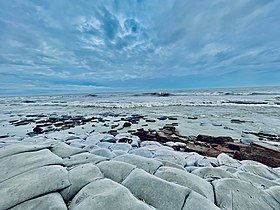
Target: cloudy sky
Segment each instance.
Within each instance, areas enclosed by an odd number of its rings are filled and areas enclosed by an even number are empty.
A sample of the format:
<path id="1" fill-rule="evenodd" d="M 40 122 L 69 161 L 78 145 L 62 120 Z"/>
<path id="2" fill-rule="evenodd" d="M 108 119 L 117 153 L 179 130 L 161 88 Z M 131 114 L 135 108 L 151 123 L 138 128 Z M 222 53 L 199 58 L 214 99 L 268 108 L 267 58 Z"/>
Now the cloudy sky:
<path id="1" fill-rule="evenodd" d="M 274 0 L 101 0 L 12 0 L 0 0 L 0 95 L 7 95 L 92 92 L 108 91 L 150 89 L 224 87 L 245 86 L 280 85 L 280 0 Z"/>

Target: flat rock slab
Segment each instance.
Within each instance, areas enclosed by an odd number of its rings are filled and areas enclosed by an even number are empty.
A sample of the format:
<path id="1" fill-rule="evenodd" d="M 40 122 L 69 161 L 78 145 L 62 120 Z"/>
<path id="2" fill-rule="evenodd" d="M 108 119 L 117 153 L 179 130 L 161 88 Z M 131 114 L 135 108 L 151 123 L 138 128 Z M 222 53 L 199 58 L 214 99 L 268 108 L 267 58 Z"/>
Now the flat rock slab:
<path id="1" fill-rule="evenodd" d="M 43 210 L 67 210 L 66 204 L 64 202 L 62 196 L 58 193 L 51 193 L 37 198 L 26 201 L 10 209 L 11 210 L 34 210 L 38 209 Z"/>
<path id="2" fill-rule="evenodd" d="M 14 144 L 0 148 L 0 159 L 4 157 L 10 156 L 13 155 L 20 153 L 34 151 L 42 150 L 43 149 L 47 149 L 51 147 L 50 145 L 36 145 L 28 143 L 17 143 L 19 144 Z"/>
<path id="3" fill-rule="evenodd" d="M 268 179 L 273 180 L 280 178 L 279 174 L 277 172 L 270 168 L 266 166 L 262 165 L 246 165 L 239 168 L 245 171 L 250 172 L 254 174 Z"/>
<path id="4" fill-rule="evenodd" d="M 170 167 L 160 167 L 155 174 L 155 176 L 156 176 L 167 181 L 175 183 L 186 187 L 191 189 L 205 197 L 214 203 L 214 194 L 212 185 L 202 178 L 185 171 L 178 169 Z"/>
<path id="5" fill-rule="evenodd" d="M 84 164 L 87 163 L 91 163 L 96 164 L 103 161 L 108 160 L 108 158 L 103 157 L 88 153 L 81 153 L 74 155 L 64 159 L 63 160 L 65 166 L 70 167 L 76 165 Z"/>
<path id="6" fill-rule="evenodd" d="M 194 191 L 192 191 L 188 196 L 186 200 L 183 208 L 181 209 L 184 210 L 221 210 L 216 205 L 201 195 L 197 193 Z"/>
<path id="7" fill-rule="evenodd" d="M 249 172 L 237 171 L 234 175 L 241 180 L 251 183 L 255 186 L 263 190 L 270 188 L 270 187 L 280 185 L 279 183 L 273 181 L 260 176 L 254 174 Z"/>
<path id="8" fill-rule="evenodd" d="M 184 204 L 185 199 L 191 190 L 187 188 L 164 180 L 150 174 L 140 169 L 134 169 L 130 174 L 123 182 L 122 184 L 126 187 L 138 198 L 160 210 L 181 210 Z"/>
<path id="9" fill-rule="evenodd" d="M 69 180 L 71 184 L 70 186 L 64 189 L 60 192 L 66 202 L 70 201 L 80 189 L 81 189 L 86 185 L 91 182 L 95 180 L 103 178 L 103 174 L 102 174 L 97 166 L 92 163 L 88 163 L 86 164 L 80 165 L 75 167 L 69 171 Z"/>
<path id="10" fill-rule="evenodd" d="M 228 178 L 224 178 L 226 179 L 222 179 L 214 181 L 213 184 L 216 197 L 216 204 L 222 209 L 261 209 L 271 210 L 280 209 L 280 204 L 272 196 L 258 188 L 254 186 L 249 183 L 236 179 Z"/>
<path id="11" fill-rule="evenodd" d="M 130 154 L 125 155 L 117 156 L 114 160 L 128 163 L 134 165 L 138 168 L 142 169 L 148 172 L 149 173 L 153 174 L 161 165 L 162 167 L 162 163 L 159 161 L 152 159 L 139 156 Z"/>
<path id="12" fill-rule="evenodd" d="M 46 166 L 28 171 L 5 181 L 0 184 L 0 205 L 2 209 L 7 209 L 16 205 L 20 203 L 39 196 L 47 193 L 57 191 L 67 187 L 71 184 L 68 179 L 68 173 L 66 169 L 61 166 Z"/>
<path id="13" fill-rule="evenodd" d="M 101 179 L 92 182 L 81 189 L 77 195 L 75 196 L 70 205 L 70 210 L 128 210 L 152 210 L 153 208 L 135 198 L 128 189 L 121 185 L 111 180 L 107 179 Z"/>
<path id="14" fill-rule="evenodd" d="M 54 144 L 53 143 L 51 150 L 53 153 L 61 157 L 62 158 L 66 158 L 71 156 L 77 154 L 85 152 L 87 152 L 83 149 L 79 148 L 70 146 L 62 142 L 58 142 Z"/>
<path id="15" fill-rule="evenodd" d="M 206 179 L 210 181 L 218 179 L 227 178 L 235 178 L 232 174 L 220 168 L 214 167 L 207 167 L 203 168 L 200 168 L 196 169 L 193 171 L 191 173 L 204 179 Z"/>
<path id="16" fill-rule="evenodd" d="M 97 164 L 97 165 L 102 173 L 103 173 L 105 177 L 110 179 L 116 182 L 120 183 L 130 174 L 132 170 L 136 168 L 136 166 L 129 164 L 129 163 L 111 160 L 112 161 L 104 161 L 100 163 Z"/>
<path id="17" fill-rule="evenodd" d="M 54 154 L 47 149 L 31 152 L 26 152 L 20 153 L 2 158 L 0 162 L 0 183 L 10 178 L 27 171 L 33 169 L 48 165 L 61 165 L 63 164 L 63 160 L 59 157 Z"/>

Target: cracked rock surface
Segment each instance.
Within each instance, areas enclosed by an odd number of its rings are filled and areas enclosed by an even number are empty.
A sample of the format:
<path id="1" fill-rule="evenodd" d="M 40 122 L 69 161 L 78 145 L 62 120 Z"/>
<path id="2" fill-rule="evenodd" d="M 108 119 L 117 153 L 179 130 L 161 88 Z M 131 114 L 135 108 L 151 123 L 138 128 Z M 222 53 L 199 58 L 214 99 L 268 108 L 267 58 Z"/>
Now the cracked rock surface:
<path id="1" fill-rule="evenodd" d="M 52 209 L 59 210 L 85 210 L 90 209 L 103 210 L 185 210 L 190 209 L 194 210 L 243 209 L 280 209 L 280 201 L 279 197 L 280 187 L 280 169 L 269 167 L 254 161 L 238 161 L 223 153 L 216 158 L 205 157 L 193 152 L 189 153 L 176 151 L 170 147 L 164 146 L 157 142 L 141 141 L 129 134 L 122 134 L 131 139 L 130 143 L 123 143 L 113 136 L 96 133 L 84 134 L 69 135 L 54 139 L 45 138 L 41 141 L 31 138 L 19 141 L 11 141 L 3 139 L 3 145 L 0 149 L 0 210 L 10 209 L 17 210 L 39 209 L 44 210 Z"/>

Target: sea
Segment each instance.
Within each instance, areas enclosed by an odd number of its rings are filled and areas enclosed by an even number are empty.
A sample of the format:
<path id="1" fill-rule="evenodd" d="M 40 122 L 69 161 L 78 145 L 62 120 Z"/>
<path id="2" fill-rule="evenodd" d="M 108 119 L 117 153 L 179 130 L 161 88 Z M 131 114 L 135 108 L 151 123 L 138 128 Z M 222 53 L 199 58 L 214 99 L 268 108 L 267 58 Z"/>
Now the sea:
<path id="1" fill-rule="evenodd" d="M 274 134 L 280 136 L 280 87 L 259 87 L 253 88 L 249 88 L 206 89 L 193 90 L 189 89 L 183 90 L 137 91 L 130 92 L 130 91 L 121 92 L 81 94 L 22 96 L 0 97 L 0 135 L 24 135 L 33 127 L 32 123 L 28 126 L 22 127 L 20 126 L 16 127 L 11 124 L 13 121 L 26 119 L 31 115 L 67 115 L 98 116 L 108 117 L 108 113 L 115 114 L 119 116 L 142 115 L 152 119 L 157 119 L 155 123 L 149 124 L 149 127 L 156 129 L 164 124 L 156 118 L 163 116 L 171 116 L 177 119 L 180 134 L 188 136 L 194 136 L 201 134 L 219 136 L 230 136 L 237 139 L 254 139 L 258 138 L 249 132 L 263 132 L 269 134 Z M 90 127 L 84 126 L 81 128 L 72 128 L 76 132 L 89 131 Z M 144 122 L 132 127 L 136 129 L 142 126 Z M 105 130 L 99 126 L 100 132 Z M 116 120 L 111 117 L 109 120 Z"/>

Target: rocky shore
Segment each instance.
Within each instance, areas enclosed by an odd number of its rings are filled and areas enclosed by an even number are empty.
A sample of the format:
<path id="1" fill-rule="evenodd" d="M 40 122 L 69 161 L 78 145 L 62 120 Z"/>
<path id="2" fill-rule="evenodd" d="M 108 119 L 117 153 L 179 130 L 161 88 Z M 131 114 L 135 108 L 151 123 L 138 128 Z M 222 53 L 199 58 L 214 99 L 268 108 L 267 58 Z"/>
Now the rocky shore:
<path id="1" fill-rule="evenodd" d="M 280 180 L 279 153 L 278 147 L 263 142 L 247 145 L 237 143 L 230 137 L 197 136 L 195 139 L 187 138 L 176 132 L 176 123 L 156 131 L 144 129 L 128 132 L 120 130 L 116 133 L 83 132 L 63 134 L 59 132 L 52 136 L 48 136 L 45 128 L 37 125 L 33 128 L 33 133 L 23 138 L 2 136 L 0 140 L 0 209 L 26 210 L 31 209 L 76 209 L 82 210 L 90 209 L 119 210 L 131 209 L 135 210 L 152 209 L 167 210 L 208 209 L 280 209 Z M 131 120 L 127 120 L 120 127 L 130 126 Z M 257 158 L 256 153 L 263 151 Z M 60 126 L 68 123 L 64 122 Z"/>

